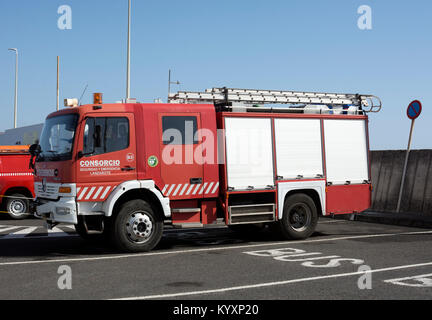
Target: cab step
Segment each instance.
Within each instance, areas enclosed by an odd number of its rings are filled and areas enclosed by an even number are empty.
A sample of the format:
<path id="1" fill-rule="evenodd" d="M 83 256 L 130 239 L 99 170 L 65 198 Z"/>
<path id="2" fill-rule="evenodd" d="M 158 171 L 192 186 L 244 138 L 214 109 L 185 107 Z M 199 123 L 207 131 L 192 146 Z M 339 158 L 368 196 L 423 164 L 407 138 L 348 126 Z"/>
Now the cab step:
<path id="1" fill-rule="evenodd" d="M 229 206 L 229 225 L 264 223 L 267 222 L 273 222 L 276 220 L 275 213 L 275 204 L 260 204 L 256 205 L 245 205 Z"/>

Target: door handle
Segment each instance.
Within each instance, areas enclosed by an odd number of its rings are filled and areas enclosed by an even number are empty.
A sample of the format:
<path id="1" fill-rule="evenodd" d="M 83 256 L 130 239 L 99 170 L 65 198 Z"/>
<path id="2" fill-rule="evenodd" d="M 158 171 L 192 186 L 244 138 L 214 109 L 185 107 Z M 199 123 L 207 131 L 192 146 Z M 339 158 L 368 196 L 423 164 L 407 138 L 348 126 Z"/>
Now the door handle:
<path id="1" fill-rule="evenodd" d="M 190 184 L 193 185 L 195 185 L 202 184 L 202 180 L 204 179 L 201 178 L 191 178 L 190 180 Z"/>
<path id="2" fill-rule="evenodd" d="M 136 168 L 130 167 L 125 167 L 120 170 L 125 171 L 132 171 L 136 170 Z"/>

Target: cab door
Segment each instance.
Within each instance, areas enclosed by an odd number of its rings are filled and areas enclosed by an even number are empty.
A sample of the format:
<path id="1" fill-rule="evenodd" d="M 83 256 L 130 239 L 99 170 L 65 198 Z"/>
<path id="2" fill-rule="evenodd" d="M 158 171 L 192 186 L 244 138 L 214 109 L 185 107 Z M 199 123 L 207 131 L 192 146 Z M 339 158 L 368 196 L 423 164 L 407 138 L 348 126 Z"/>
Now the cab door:
<path id="1" fill-rule="evenodd" d="M 159 113 L 160 148 L 161 160 L 161 175 L 164 185 L 162 192 L 164 196 L 174 200 L 191 199 L 203 198 L 204 191 L 206 184 L 203 180 L 203 168 L 202 139 L 200 131 L 201 127 L 201 120 L 200 113 Z"/>
<path id="2" fill-rule="evenodd" d="M 137 179 L 136 158 L 135 127 L 135 123 L 133 114 L 128 113 L 114 114 L 90 114 L 83 120 L 78 147 L 77 172 L 77 201 L 100 202 L 106 200 L 115 187 L 124 182 Z"/>

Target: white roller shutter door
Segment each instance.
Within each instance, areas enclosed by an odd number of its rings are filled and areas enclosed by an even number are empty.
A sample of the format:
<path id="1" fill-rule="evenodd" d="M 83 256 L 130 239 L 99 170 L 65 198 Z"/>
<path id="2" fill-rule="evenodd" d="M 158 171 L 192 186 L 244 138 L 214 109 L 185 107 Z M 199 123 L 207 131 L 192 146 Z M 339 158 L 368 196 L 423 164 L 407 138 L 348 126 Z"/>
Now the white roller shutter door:
<path id="1" fill-rule="evenodd" d="M 225 118 L 226 149 L 227 165 L 228 187 L 238 190 L 245 190 L 251 187 L 255 189 L 264 189 L 270 186 L 274 186 L 273 152 L 272 145 L 272 130 L 271 119 L 241 118 Z"/>
<path id="2" fill-rule="evenodd" d="M 327 178 L 328 182 L 335 184 L 344 184 L 349 181 L 352 184 L 358 184 L 363 182 L 369 180 L 368 152 L 365 120 L 325 120 L 324 123 L 326 158 Z"/>
<path id="3" fill-rule="evenodd" d="M 281 177 L 285 180 L 291 179 L 295 179 L 300 176 L 304 178 L 315 178 L 323 176 L 322 136 L 321 133 L 321 121 L 318 119 L 275 119 L 275 134 L 277 162 L 277 175 Z"/>

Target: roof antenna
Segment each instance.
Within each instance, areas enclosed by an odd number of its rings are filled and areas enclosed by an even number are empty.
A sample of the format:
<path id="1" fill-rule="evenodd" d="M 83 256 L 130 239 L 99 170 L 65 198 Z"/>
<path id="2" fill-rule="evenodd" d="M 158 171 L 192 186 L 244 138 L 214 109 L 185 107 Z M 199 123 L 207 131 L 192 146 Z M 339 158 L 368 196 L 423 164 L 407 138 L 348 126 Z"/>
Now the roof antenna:
<path id="1" fill-rule="evenodd" d="M 171 92 L 171 86 L 172 84 L 177 85 L 181 86 L 179 85 L 182 84 L 178 81 L 172 81 L 171 78 L 171 69 L 169 69 L 168 86 L 168 103 L 169 101 L 169 100 Z"/>
<path id="2" fill-rule="evenodd" d="M 81 101 L 88 87 L 88 84 L 87 84 L 79 100 L 79 101 L 78 105 L 81 106 Z"/>

